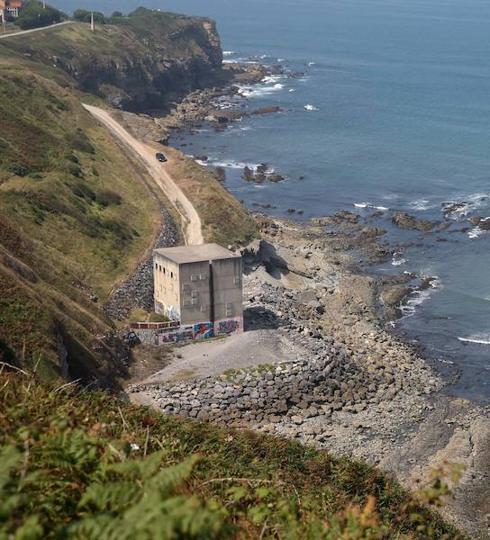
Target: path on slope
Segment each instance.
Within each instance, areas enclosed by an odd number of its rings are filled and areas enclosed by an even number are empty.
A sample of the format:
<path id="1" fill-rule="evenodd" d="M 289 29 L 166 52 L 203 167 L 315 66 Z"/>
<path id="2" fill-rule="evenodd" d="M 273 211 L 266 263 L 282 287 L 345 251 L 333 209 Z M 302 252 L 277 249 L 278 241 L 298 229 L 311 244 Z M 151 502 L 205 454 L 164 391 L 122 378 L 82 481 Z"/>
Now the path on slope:
<path id="1" fill-rule="evenodd" d="M 73 23 L 75 21 L 62 21 L 64 22 L 57 23 L 52 25 L 26 30 L 0 35 L 0 39 L 4 39 L 28 34 L 42 31 L 49 30 L 65 25 Z"/>
<path id="2" fill-rule="evenodd" d="M 201 222 L 200 218 L 195 208 L 167 171 L 165 165 L 156 160 L 155 153 L 155 149 L 150 145 L 137 140 L 105 111 L 97 107 L 83 104 L 84 108 L 88 111 L 98 120 L 111 131 L 112 134 L 126 147 L 130 148 L 139 158 L 157 184 L 182 218 L 182 227 L 186 245 L 196 245 L 203 244 L 203 240 Z"/>

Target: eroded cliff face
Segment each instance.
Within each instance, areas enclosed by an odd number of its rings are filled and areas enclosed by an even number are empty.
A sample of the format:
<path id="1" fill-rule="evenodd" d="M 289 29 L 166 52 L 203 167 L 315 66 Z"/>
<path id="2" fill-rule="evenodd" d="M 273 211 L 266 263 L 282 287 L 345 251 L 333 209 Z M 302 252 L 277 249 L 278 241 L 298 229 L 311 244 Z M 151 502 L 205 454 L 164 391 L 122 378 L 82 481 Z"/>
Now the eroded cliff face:
<path id="1" fill-rule="evenodd" d="M 165 110 L 174 102 L 193 90 L 222 84 L 227 78 L 222 69 L 222 53 L 220 41 L 214 21 L 204 18 L 183 16 L 140 8 L 114 25 L 99 25 L 92 34 L 87 24 L 74 23 L 58 30 L 36 35 L 36 40 L 28 36 L 20 44 L 13 40 L 7 44 L 31 58 L 61 70 L 81 90 L 103 97 L 113 106 L 135 112 L 147 111 L 152 109 Z"/>

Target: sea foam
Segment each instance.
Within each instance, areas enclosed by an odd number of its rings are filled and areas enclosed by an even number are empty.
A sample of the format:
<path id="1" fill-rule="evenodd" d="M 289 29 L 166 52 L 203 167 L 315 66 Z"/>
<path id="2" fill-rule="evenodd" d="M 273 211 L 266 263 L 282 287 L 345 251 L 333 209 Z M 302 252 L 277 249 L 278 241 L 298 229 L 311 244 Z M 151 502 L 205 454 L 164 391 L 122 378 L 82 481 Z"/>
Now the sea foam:
<path id="1" fill-rule="evenodd" d="M 457 339 L 461 342 L 466 343 L 471 343 L 481 345 L 490 345 L 490 334 L 478 333 L 480 334 L 476 334 L 469 336 L 471 337 L 459 337 L 458 335 Z"/>

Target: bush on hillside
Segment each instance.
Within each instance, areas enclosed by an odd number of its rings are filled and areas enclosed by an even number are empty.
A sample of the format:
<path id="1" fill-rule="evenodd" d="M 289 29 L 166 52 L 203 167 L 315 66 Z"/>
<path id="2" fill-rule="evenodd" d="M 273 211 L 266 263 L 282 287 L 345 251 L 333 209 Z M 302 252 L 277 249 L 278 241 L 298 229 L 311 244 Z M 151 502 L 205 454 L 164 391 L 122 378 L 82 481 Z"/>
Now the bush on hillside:
<path id="1" fill-rule="evenodd" d="M 74 20 L 87 23 L 91 22 L 91 11 L 86 10 L 82 9 L 79 9 L 74 12 L 73 16 Z M 103 13 L 94 11 L 93 14 L 94 18 L 94 22 L 100 24 L 106 24 L 107 20 Z"/>
<path id="2" fill-rule="evenodd" d="M 176 538 L 207 540 L 225 538 L 255 539 L 390 540 L 456 540 L 464 537 L 403 491 L 397 484 L 366 464 L 345 459 L 338 459 L 294 442 L 218 428 L 211 425 L 162 416 L 145 408 L 129 405 L 102 394 L 76 388 L 73 384 L 44 386 L 29 375 L 4 373 L 0 371 L 0 538 L 39 540 L 52 539 L 82 539 L 86 540 Z M 442 493 L 438 485 L 429 487 L 431 495 Z"/>
<path id="3" fill-rule="evenodd" d="M 44 9 L 42 3 L 36 0 L 28 0 L 21 11 L 19 16 L 14 23 L 24 30 L 46 26 L 60 22 L 66 18 L 64 13 L 48 5 Z"/>

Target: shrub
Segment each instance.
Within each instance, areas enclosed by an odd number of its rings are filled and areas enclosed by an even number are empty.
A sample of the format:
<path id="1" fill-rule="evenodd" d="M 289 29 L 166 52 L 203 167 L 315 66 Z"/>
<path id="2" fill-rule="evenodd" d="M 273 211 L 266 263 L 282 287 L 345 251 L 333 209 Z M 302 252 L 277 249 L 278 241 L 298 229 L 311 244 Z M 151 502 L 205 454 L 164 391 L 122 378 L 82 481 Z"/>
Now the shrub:
<path id="1" fill-rule="evenodd" d="M 104 190 L 97 193 L 95 199 L 97 203 L 104 207 L 107 207 L 111 205 L 121 205 L 122 199 L 120 195 L 116 193 L 109 190 Z"/>
<path id="2" fill-rule="evenodd" d="M 81 182 L 79 182 L 72 188 L 72 192 L 78 197 L 84 199 L 89 202 L 95 201 L 96 197 L 96 193 L 86 185 Z"/>
<path id="3" fill-rule="evenodd" d="M 16 163 L 18 164 L 13 164 L 9 167 L 9 171 L 18 176 L 22 177 L 26 176 L 30 172 L 29 168 L 25 165 Z"/>
<path id="4" fill-rule="evenodd" d="M 68 143 L 73 150 L 77 150 L 86 153 L 91 154 L 95 154 L 95 149 L 86 135 L 81 128 L 77 128 L 77 130 L 71 133 L 68 138 Z"/>
<path id="5" fill-rule="evenodd" d="M 82 178 L 83 176 L 83 172 L 80 166 L 75 163 L 71 162 L 66 163 L 66 168 L 69 173 L 70 174 L 78 178 Z"/>

